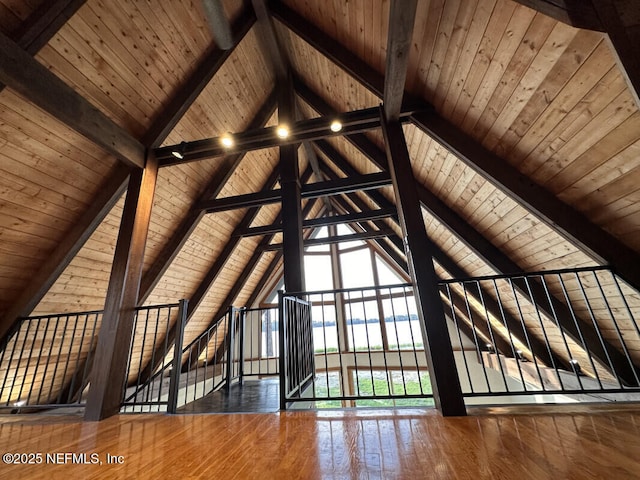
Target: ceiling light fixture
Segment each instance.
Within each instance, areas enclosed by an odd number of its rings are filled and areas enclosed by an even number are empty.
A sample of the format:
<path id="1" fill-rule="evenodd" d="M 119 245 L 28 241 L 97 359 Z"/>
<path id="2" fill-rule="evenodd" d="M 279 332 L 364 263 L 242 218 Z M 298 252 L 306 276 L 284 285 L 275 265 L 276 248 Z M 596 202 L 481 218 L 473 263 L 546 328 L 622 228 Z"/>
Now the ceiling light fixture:
<path id="1" fill-rule="evenodd" d="M 230 148 L 234 146 L 234 140 L 231 134 L 227 133 L 221 137 L 220 141 L 223 147 L 228 148 Z"/>
<path id="2" fill-rule="evenodd" d="M 185 151 L 186 144 L 183 140 L 179 145 L 175 146 L 171 153 L 173 156 L 179 159 L 183 159 Z"/>
<path id="3" fill-rule="evenodd" d="M 331 123 L 330 128 L 332 132 L 338 132 L 342 130 L 342 125 L 340 121 L 336 120 L 335 120 Z"/>
<path id="4" fill-rule="evenodd" d="M 289 135 L 289 128 L 285 125 L 281 125 L 277 127 L 276 133 L 279 138 L 284 139 L 288 137 Z"/>

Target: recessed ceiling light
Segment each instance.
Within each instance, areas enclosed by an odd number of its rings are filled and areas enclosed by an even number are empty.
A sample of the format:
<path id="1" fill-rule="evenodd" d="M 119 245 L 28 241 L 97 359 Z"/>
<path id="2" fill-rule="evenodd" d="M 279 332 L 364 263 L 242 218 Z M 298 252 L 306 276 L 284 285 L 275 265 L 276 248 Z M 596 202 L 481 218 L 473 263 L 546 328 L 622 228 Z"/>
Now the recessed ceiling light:
<path id="1" fill-rule="evenodd" d="M 335 132 L 339 132 L 342 128 L 342 126 L 341 122 L 335 120 L 331 123 L 330 127 L 331 131 Z"/>
<path id="2" fill-rule="evenodd" d="M 234 140 L 230 133 L 229 135 L 228 133 L 222 136 L 220 140 L 221 144 L 226 148 L 231 148 L 234 144 Z"/>
<path id="3" fill-rule="evenodd" d="M 283 139 L 288 137 L 289 135 L 289 128 L 285 125 L 281 125 L 277 127 L 276 133 L 278 137 Z"/>

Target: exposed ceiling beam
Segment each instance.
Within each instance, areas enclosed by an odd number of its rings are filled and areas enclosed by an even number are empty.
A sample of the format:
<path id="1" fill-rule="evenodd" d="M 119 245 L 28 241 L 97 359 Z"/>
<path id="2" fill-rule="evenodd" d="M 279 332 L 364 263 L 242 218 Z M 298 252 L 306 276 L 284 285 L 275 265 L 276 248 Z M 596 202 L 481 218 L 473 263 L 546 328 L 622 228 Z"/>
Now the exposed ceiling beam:
<path id="1" fill-rule="evenodd" d="M 260 46 L 267 63 L 271 65 L 274 70 L 277 79 L 282 82 L 286 80 L 289 70 L 289 63 L 286 55 L 279 41 L 273 24 L 273 20 L 270 13 L 265 0 L 252 0 L 252 4 L 258 20 L 258 27 L 261 39 Z"/>
<path id="2" fill-rule="evenodd" d="M 165 244 L 162 250 L 153 263 L 145 273 L 142 279 L 138 304 L 140 305 L 144 303 L 162 276 L 181 249 L 203 216 L 204 211 L 193 208 L 199 203 L 216 198 L 222 190 L 244 157 L 244 153 L 225 156 L 220 166 L 198 199 L 193 203 L 191 208 L 177 228 Z M 265 124 L 272 115 L 276 107 L 276 94 L 275 89 L 263 104 L 258 112 L 250 123 L 249 128 L 256 128 Z"/>
<path id="3" fill-rule="evenodd" d="M 131 173 L 110 275 L 103 314 L 90 376 L 91 386 L 88 393 L 84 419 L 91 421 L 98 421 L 116 414 L 120 409 L 124 391 L 129 349 L 135 332 L 133 326 L 136 304 L 144 260 L 144 253 L 149 227 L 158 171 L 156 162 L 151 153 L 144 169 L 138 169 Z"/>
<path id="4" fill-rule="evenodd" d="M 282 23 L 290 30 L 299 36 L 326 57 L 356 79 L 382 100 L 384 90 L 384 76 L 352 53 L 349 49 L 325 33 L 303 17 L 287 6 L 282 2 L 272 2 L 271 7 L 271 12 L 274 18 Z M 404 97 L 404 104 L 413 104 L 413 108 L 428 108 L 427 102 L 405 92 Z"/>
<path id="5" fill-rule="evenodd" d="M 365 240 L 388 237 L 396 233 L 392 230 L 388 228 L 383 230 L 374 230 L 367 232 L 362 232 L 358 233 L 309 239 L 304 241 L 304 247 L 312 246 L 348 242 L 361 240 Z M 282 243 L 275 243 L 267 246 L 264 250 L 278 250 L 282 249 Z"/>
<path id="6" fill-rule="evenodd" d="M 12 37 L 18 46 L 33 56 L 40 51 L 40 50 L 75 13 L 87 0 L 52 0 L 42 4 L 25 20 Z M 0 84 L 0 93 L 6 85 Z"/>
<path id="7" fill-rule="evenodd" d="M 0 32 L 0 81 L 72 129 L 83 135 L 110 154 L 130 166 L 145 168 L 145 149 L 144 145 L 91 104 L 74 90 L 5 35 Z"/>
<path id="8" fill-rule="evenodd" d="M 302 147 L 306 157 L 314 173 L 315 178 L 317 182 L 321 182 L 325 180 L 320 170 L 316 153 L 314 149 L 309 141 L 304 141 L 306 142 L 302 142 Z M 323 196 L 322 201 L 324 202 L 327 213 L 332 211 L 332 205 L 328 196 Z"/>
<path id="9" fill-rule="evenodd" d="M 219 48 L 212 48 L 203 57 L 194 71 L 188 79 L 172 97 L 162 112 L 158 115 L 149 129 L 142 138 L 142 142 L 150 148 L 157 148 L 175 127 L 186 112 L 222 66 L 255 23 L 255 16 L 251 8 L 247 6 L 232 27 L 234 46 L 226 51 Z"/>
<path id="10" fill-rule="evenodd" d="M 390 184 L 390 176 L 384 172 L 356 176 L 303 185 L 301 194 L 303 199 L 315 198 L 353 191 L 379 188 Z M 233 209 L 265 205 L 271 203 L 278 203 L 281 199 L 281 188 L 267 191 L 221 198 L 198 203 L 195 208 L 201 210 L 212 213 Z"/>
<path id="11" fill-rule="evenodd" d="M 168 166 L 230 154 L 294 144 L 315 139 L 367 131 L 380 128 L 379 110 L 375 108 L 370 108 L 350 112 L 335 114 L 330 117 L 322 117 L 293 122 L 289 126 L 288 136 L 284 139 L 277 135 L 278 127 L 274 126 L 247 130 L 233 135 L 233 146 L 225 147 L 222 142 L 226 135 L 168 146 L 156 149 L 156 154 L 161 167 Z M 401 121 L 407 121 L 410 115 L 416 112 L 416 109 L 405 108 L 401 113 Z M 331 131 L 331 124 L 336 120 L 343 126 L 340 131 Z M 179 153 L 181 158 L 177 157 L 175 153 Z"/>
<path id="12" fill-rule="evenodd" d="M 403 98 L 413 31 L 417 6 L 417 0 L 391 0 L 390 7 L 388 35 L 387 40 L 385 78 L 383 96 L 383 107 L 387 121 L 398 121 Z"/>
<path id="13" fill-rule="evenodd" d="M 601 31 L 604 29 L 593 7 L 588 0 L 515 0 L 516 2 L 531 8 L 539 12 L 566 24 L 579 28 Z"/>
<path id="14" fill-rule="evenodd" d="M 34 55 L 40 51 L 60 29 L 86 2 L 86 0 L 50 0 L 41 4 L 21 25 L 13 37 L 18 45 L 27 52 Z"/>
<path id="15" fill-rule="evenodd" d="M 572 243 L 599 262 L 611 265 L 623 279 L 640 291 L 640 255 L 612 235 L 593 223 L 583 214 L 564 202 L 520 172 L 503 159 L 489 151 L 467 134 L 431 110 L 412 115 L 412 120 L 420 129 L 443 145 L 461 160 L 557 231 Z M 273 15 L 295 33 L 346 71 L 378 97 L 383 97 L 384 77 L 340 44 L 279 1 L 272 6 Z M 415 106 L 419 101 L 412 97 L 411 102 Z"/>
<path id="16" fill-rule="evenodd" d="M 315 228 L 323 226 L 342 224 L 387 218 L 396 215 L 396 211 L 393 207 L 392 209 L 379 209 L 348 214 L 309 219 L 303 222 L 303 228 Z M 239 235 L 246 237 L 282 232 L 282 224 L 272 224 L 263 226 L 248 228 Z"/>

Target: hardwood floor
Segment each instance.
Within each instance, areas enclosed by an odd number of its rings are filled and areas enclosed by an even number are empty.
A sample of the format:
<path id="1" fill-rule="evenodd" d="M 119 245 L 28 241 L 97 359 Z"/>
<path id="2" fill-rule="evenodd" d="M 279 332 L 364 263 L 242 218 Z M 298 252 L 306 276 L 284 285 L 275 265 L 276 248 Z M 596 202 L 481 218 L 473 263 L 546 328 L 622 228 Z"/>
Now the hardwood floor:
<path id="1" fill-rule="evenodd" d="M 640 477 L 640 408 L 586 413 L 567 413 L 557 409 L 549 413 L 497 414 L 489 415 L 482 411 L 464 418 L 442 418 L 433 411 L 414 409 L 320 412 L 302 411 L 279 414 L 152 415 L 123 415 L 98 423 L 84 423 L 77 417 L 6 416 L 0 419 L 0 453 L 43 453 L 41 465 L 1 465 L 1 479 L 173 479 L 221 478 L 228 479 L 330 479 L 334 478 L 383 479 L 636 479 Z M 81 465 L 72 463 L 73 458 L 46 454 L 87 453 L 86 461 L 91 462 L 93 452 L 102 464 Z M 107 455 L 123 457 L 123 464 L 107 464 Z"/>

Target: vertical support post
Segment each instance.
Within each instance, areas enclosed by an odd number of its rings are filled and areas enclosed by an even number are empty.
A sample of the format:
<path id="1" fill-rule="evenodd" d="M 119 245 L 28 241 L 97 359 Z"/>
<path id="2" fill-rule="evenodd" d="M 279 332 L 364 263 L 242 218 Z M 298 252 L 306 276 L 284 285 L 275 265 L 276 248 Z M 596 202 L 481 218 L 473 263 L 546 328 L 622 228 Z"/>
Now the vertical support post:
<path id="1" fill-rule="evenodd" d="M 284 259 L 284 275 L 285 291 L 290 292 L 300 292 L 305 290 L 304 277 L 302 222 L 301 190 L 297 152 L 298 144 L 280 146 L 280 180 L 282 196 L 283 255 Z M 294 93 L 292 81 L 290 75 L 280 88 L 278 109 L 279 123 L 290 128 L 295 119 L 295 112 Z"/>
<path id="2" fill-rule="evenodd" d="M 133 335 L 133 324 L 143 265 L 145 247 L 148 231 L 158 171 L 156 157 L 148 153 L 145 168 L 134 171 L 130 177 L 105 303 L 104 312 L 90 380 L 91 384 L 87 400 L 85 419 L 89 421 L 98 421 L 118 413 L 123 396 L 128 355 Z"/>
<path id="3" fill-rule="evenodd" d="M 167 412 L 175 415 L 177 408 L 178 391 L 179 387 L 180 371 L 182 363 L 182 354 L 184 331 L 186 323 L 188 307 L 188 300 L 182 299 L 179 303 L 178 317 L 176 321 L 176 332 L 174 344 L 174 354 L 170 379 Z"/>
<path id="4" fill-rule="evenodd" d="M 284 292 L 280 289 L 278 292 L 278 308 L 279 316 L 278 320 L 279 350 L 279 368 L 280 376 L 279 374 L 280 386 L 279 390 L 280 400 L 280 410 L 286 410 L 286 386 L 287 382 L 286 377 L 286 358 L 287 352 L 286 348 L 285 323 L 284 301 L 283 298 Z"/>
<path id="5" fill-rule="evenodd" d="M 234 356 L 233 354 L 235 338 L 235 310 L 233 306 L 231 306 L 228 311 L 229 319 L 228 326 L 229 324 L 229 329 L 227 333 L 228 342 L 226 356 L 227 354 L 226 375 L 226 379 L 225 390 L 228 392 L 230 389 L 233 373 L 233 360 Z"/>
<path id="6" fill-rule="evenodd" d="M 401 124 L 397 121 L 389 122 L 380 108 L 385 146 L 399 217 L 404 239 L 404 247 L 410 273 L 415 290 L 419 317 L 423 327 L 424 342 L 436 408 L 445 416 L 464 416 L 466 412 L 443 307 L 439 294 L 438 281 L 431 258 L 435 255 L 435 249 L 426 232 L 409 155 Z"/>
<path id="7" fill-rule="evenodd" d="M 244 349 L 245 326 L 246 316 L 246 308 L 242 308 L 239 313 L 239 340 L 238 355 L 239 367 L 238 371 L 239 381 L 242 385 L 243 380 L 244 370 L 244 358 L 245 354 Z"/>

